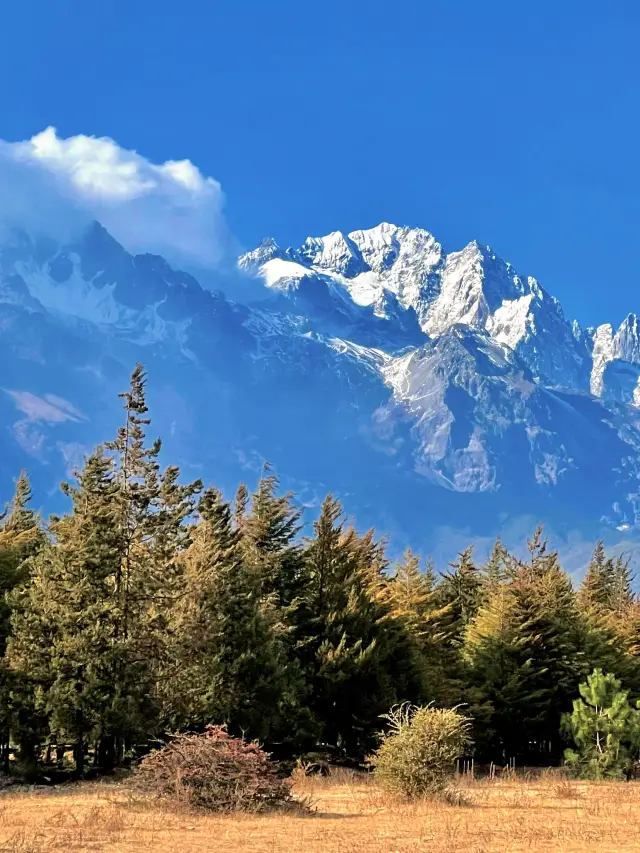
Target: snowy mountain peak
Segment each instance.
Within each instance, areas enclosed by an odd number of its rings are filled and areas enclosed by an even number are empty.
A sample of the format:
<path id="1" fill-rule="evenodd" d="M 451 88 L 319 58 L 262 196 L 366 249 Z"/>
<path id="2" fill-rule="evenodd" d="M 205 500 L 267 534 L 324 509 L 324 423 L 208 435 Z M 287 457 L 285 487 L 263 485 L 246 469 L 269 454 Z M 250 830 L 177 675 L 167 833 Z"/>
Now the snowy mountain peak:
<path id="1" fill-rule="evenodd" d="M 260 245 L 253 251 L 243 254 L 238 260 L 238 265 L 240 269 L 252 275 L 258 275 L 262 266 L 269 261 L 275 258 L 283 258 L 287 255 L 279 246 L 274 239 L 269 237 L 264 239 Z"/>
<path id="2" fill-rule="evenodd" d="M 640 330 L 638 318 L 634 313 L 630 313 L 621 324 L 615 336 L 616 344 L 616 352 L 617 356 L 627 361 L 634 363 L 640 363 Z"/>
<path id="3" fill-rule="evenodd" d="M 371 229 L 354 231 L 349 234 L 349 238 L 357 245 L 369 269 L 377 273 L 381 273 L 389 268 L 397 258 L 400 248 L 400 235 L 404 229 L 389 223 L 383 223 Z"/>
<path id="4" fill-rule="evenodd" d="M 220 309 L 222 295 L 203 289 L 189 273 L 174 270 L 163 257 L 151 254 L 131 255 L 98 223 L 93 223 L 78 240 L 68 245 L 27 237 L 0 252 L 0 303 L 21 305 L 31 313 L 47 314 L 72 330 L 82 326 L 97 327 L 104 333 L 146 344 L 179 339 L 187 322 L 200 313 L 211 316 Z"/>
<path id="5" fill-rule="evenodd" d="M 431 234 L 423 229 L 397 226 L 386 222 L 370 229 L 354 231 L 349 234 L 349 238 L 358 246 L 369 269 L 374 272 L 387 278 L 390 288 L 402 295 L 403 279 L 407 277 L 407 267 L 415 267 L 416 262 L 426 270 L 438 265 L 442 260 L 442 248 Z M 414 273 L 420 272 L 414 268 Z"/>
<path id="6" fill-rule="evenodd" d="M 615 332 L 611 324 L 607 323 L 601 325 L 593 333 L 592 364 L 590 387 L 592 394 L 636 406 L 640 404 L 640 390 L 638 386 L 638 373 L 636 366 L 640 365 L 640 326 L 636 314 L 630 313 Z"/>
<path id="7" fill-rule="evenodd" d="M 391 318 L 392 313 L 401 323 L 402 311 L 414 310 L 423 332 L 436 339 L 457 323 L 488 332 L 496 341 L 517 351 L 537 377 L 556 385 L 586 389 L 589 384 L 590 365 L 587 345 L 566 320 L 559 302 L 545 291 L 533 277 L 523 277 L 489 247 L 474 240 L 459 251 L 446 254 L 430 232 L 385 222 L 373 228 L 344 234 L 338 231 L 321 238 L 308 238 L 300 248 L 283 251 L 272 241 L 241 257 L 240 268 L 262 277 L 268 287 L 287 293 L 297 292 L 296 281 L 315 276 L 318 282 L 332 282 L 341 309 L 345 297 L 360 306 L 373 306 L 375 313 Z M 393 312 L 382 307 L 394 302 Z"/>
<path id="8" fill-rule="evenodd" d="M 309 237 L 300 247 L 281 250 L 272 240 L 239 258 L 239 266 L 242 270 L 261 277 L 269 288 L 291 293 L 296 289 L 295 281 L 305 277 L 321 276 L 332 279 L 337 293 L 343 293 L 355 304 L 361 306 L 378 306 L 397 302 L 399 312 L 413 309 L 421 322 L 427 307 L 438 289 L 437 270 L 442 266 L 444 258 L 442 249 L 431 234 L 423 230 L 383 223 L 374 228 L 349 233 L 335 232 L 320 238 Z"/>
<path id="9" fill-rule="evenodd" d="M 354 277 L 368 268 L 357 246 L 349 237 L 345 237 L 339 230 L 321 238 L 308 237 L 299 249 L 291 254 L 316 268 L 332 270 L 347 277 Z"/>

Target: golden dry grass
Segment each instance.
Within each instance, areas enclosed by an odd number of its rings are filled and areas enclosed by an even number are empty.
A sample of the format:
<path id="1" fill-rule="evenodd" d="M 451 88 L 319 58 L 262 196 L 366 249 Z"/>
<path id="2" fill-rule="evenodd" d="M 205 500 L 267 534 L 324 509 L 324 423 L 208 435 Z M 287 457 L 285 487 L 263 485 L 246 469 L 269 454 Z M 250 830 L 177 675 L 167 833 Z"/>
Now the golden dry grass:
<path id="1" fill-rule="evenodd" d="M 0 851 L 7 853 L 53 853 L 57 851 L 109 851 L 115 853 L 240 853 L 434 853 L 552 853 L 617 853 L 640 850 L 640 785 L 620 783 L 586 784 L 550 778 L 534 781 L 461 782 L 460 791 L 464 806 L 425 802 L 411 805 L 394 800 L 377 789 L 369 778 L 341 772 L 329 779 L 315 778 L 298 779 L 295 786 L 299 795 L 313 799 L 314 811 L 309 815 L 290 813 L 261 816 L 194 816 L 177 814 L 155 804 L 132 801 L 124 784 L 90 784 L 40 791 L 4 794 L 0 799 Z"/>

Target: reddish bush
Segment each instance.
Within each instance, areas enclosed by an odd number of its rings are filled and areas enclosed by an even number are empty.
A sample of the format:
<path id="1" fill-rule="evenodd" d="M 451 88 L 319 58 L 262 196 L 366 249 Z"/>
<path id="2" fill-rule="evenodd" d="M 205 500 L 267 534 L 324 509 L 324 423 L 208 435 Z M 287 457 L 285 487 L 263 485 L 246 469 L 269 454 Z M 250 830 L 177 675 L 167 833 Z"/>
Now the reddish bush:
<path id="1" fill-rule="evenodd" d="M 204 733 L 179 735 L 167 745 L 151 753 L 142 760 L 134 776 L 138 788 L 172 800 L 181 807 L 221 812 L 236 811 L 257 811 L 280 807 L 293 802 L 290 782 L 280 777 L 277 766 L 256 742 L 249 742 L 230 736 L 222 726 L 209 726 Z"/>

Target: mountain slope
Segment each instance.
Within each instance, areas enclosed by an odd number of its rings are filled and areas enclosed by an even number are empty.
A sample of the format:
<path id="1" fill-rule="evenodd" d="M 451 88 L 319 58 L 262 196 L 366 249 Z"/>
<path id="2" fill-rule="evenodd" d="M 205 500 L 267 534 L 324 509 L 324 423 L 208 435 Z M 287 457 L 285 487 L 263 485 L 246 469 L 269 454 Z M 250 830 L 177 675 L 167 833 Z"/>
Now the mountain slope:
<path id="1" fill-rule="evenodd" d="M 23 464 L 35 473 L 36 485 L 52 506 L 55 482 L 95 443 L 112 435 L 119 418 L 117 395 L 135 361 L 148 367 L 154 422 L 172 458 L 188 470 L 231 490 L 241 477 L 253 479 L 267 458 L 310 506 L 334 488 L 362 523 L 373 523 L 423 548 L 437 525 L 458 525 L 495 534 L 508 516 L 529 515 L 592 534 L 598 526 L 636 530 L 639 524 L 640 354 L 637 319 L 631 314 L 616 332 L 609 326 L 583 330 L 565 319 L 561 306 L 532 278 L 522 277 L 489 248 L 475 243 L 449 255 L 428 231 L 386 224 L 368 230 L 308 239 L 297 249 L 281 249 L 272 239 L 238 259 L 240 274 L 263 281 L 261 295 L 244 305 L 201 287 L 192 275 L 174 270 L 158 255 L 131 256 L 97 222 L 75 244 L 63 246 L 16 232 L 0 249 L 0 350 L 5 368 L 0 399 L 1 446 L 0 483 L 7 494 L 11 478 Z"/>

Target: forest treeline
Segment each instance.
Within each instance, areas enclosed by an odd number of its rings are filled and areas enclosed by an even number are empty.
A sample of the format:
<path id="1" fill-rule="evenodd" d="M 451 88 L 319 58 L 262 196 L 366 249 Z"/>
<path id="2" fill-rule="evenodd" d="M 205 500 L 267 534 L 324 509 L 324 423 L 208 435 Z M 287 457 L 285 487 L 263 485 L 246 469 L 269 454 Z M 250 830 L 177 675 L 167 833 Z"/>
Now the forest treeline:
<path id="1" fill-rule="evenodd" d="M 159 464 L 160 441 L 149 441 L 144 371 L 139 365 L 123 398 L 123 424 L 115 437 L 89 455 L 71 483 L 61 485 L 70 502 L 67 514 L 44 521 L 30 506 L 30 485 L 23 473 L 0 524 L 0 759 L 33 774 L 43 762 L 55 763 L 71 748 L 78 773 L 93 767 L 107 771 L 147 749 L 167 732 L 203 730 L 207 724 L 225 723 L 231 733 L 258 739 L 277 754 L 297 756 L 320 748 L 357 761 L 373 749 L 383 714 L 400 701 L 463 708 L 473 721 L 474 752 L 478 760 L 555 763 L 564 750 L 560 719 L 578 695 L 578 686 L 597 667 L 616 675 L 634 698 L 640 697 L 640 609 L 625 560 L 608 557 L 600 542 L 577 591 L 538 529 L 528 544 L 528 558 L 519 560 L 497 541 L 488 562 L 478 566 L 469 547 L 441 575 L 409 550 L 397 564 L 390 561 L 374 531 L 361 533 L 345 520 L 339 501 L 328 495 L 307 537 L 293 495 L 280 493 L 276 477 L 266 469 L 252 493 L 242 484 L 232 501 L 200 482 L 182 483 L 178 468 Z"/>

